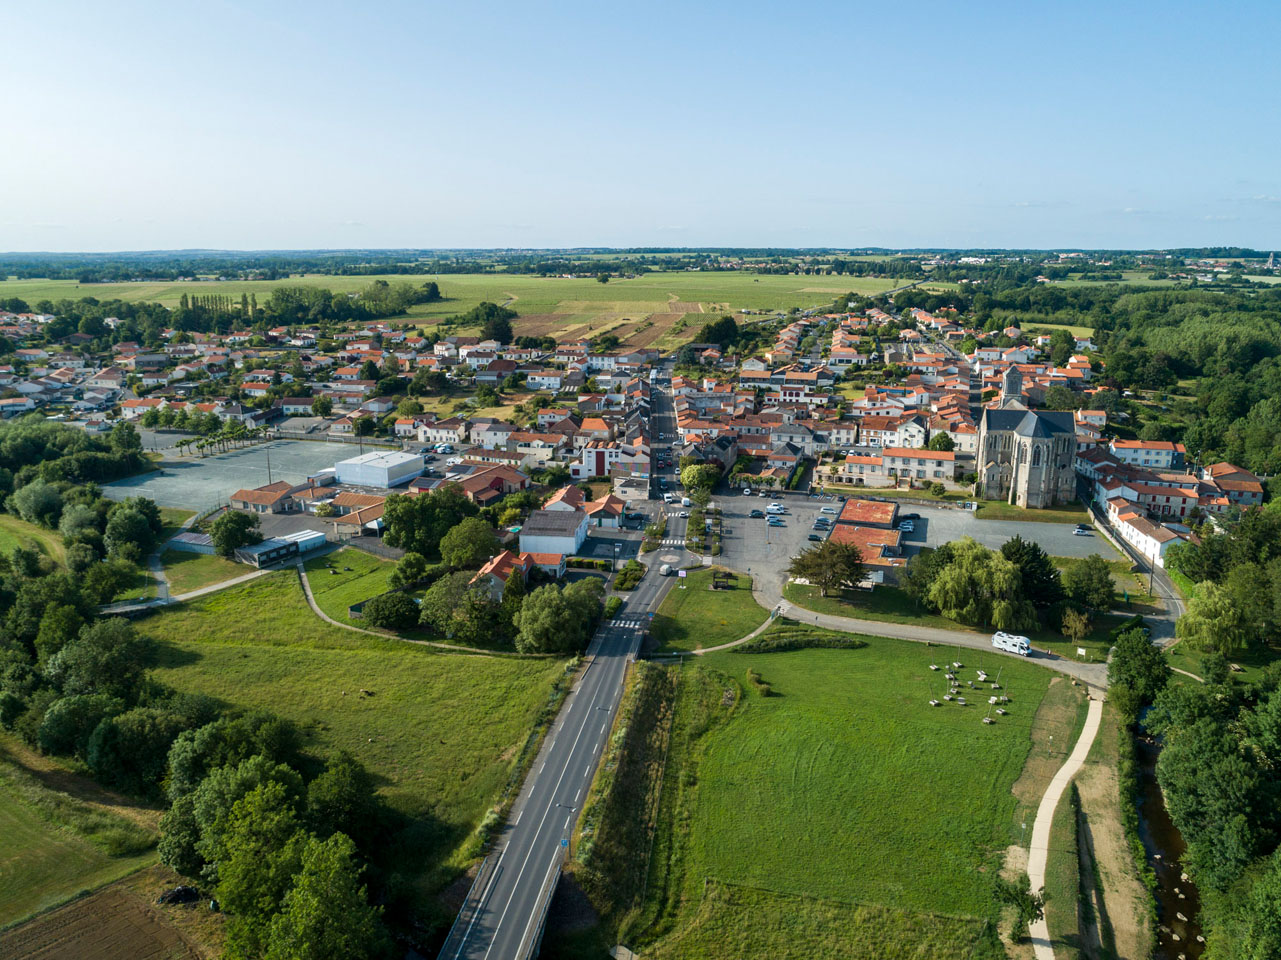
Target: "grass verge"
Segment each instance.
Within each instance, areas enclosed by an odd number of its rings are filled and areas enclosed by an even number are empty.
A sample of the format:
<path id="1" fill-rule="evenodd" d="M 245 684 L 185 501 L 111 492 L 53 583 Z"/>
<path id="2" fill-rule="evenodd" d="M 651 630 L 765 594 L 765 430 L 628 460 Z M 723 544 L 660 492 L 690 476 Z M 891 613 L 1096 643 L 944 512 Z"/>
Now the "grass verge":
<path id="1" fill-rule="evenodd" d="M 161 563 L 168 581 L 171 595 L 178 596 L 253 572 L 252 568 L 215 555 L 207 555 L 167 548 L 161 556 Z"/>
<path id="2" fill-rule="evenodd" d="M 690 570 L 667 595 L 653 619 L 650 631 L 662 650 L 675 651 L 692 651 L 740 639 L 761 625 L 769 614 L 752 597 L 752 577 L 740 573 L 728 581 L 729 589 L 711 590 L 713 567 Z"/>

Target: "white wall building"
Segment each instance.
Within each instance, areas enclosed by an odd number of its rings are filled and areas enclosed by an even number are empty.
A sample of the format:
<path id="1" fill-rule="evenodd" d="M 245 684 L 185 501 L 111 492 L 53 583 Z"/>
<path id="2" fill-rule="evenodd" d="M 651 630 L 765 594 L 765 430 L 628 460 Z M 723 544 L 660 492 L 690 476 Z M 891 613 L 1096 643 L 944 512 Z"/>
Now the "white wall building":
<path id="1" fill-rule="evenodd" d="M 423 456 L 401 451 L 376 451 L 338 462 L 335 466 L 337 483 L 358 486 L 388 488 L 405 483 L 424 473 L 425 463 Z"/>

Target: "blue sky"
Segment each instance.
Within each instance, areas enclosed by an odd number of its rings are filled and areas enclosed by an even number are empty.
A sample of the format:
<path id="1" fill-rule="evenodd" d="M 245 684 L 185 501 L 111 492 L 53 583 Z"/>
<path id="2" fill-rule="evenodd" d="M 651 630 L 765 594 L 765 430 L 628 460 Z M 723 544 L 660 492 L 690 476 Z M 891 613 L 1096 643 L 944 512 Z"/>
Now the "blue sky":
<path id="1" fill-rule="evenodd" d="M 0 60 L 0 250 L 446 246 L 731 245 L 1138 247 L 1225 244 L 1281 247 L 1281 3 L 1245 0 L 1225 9 L 1190 3 L 699 3 L 327 2 L 77 3 L 49 0 L 0 10 L 6 54 Z"/>

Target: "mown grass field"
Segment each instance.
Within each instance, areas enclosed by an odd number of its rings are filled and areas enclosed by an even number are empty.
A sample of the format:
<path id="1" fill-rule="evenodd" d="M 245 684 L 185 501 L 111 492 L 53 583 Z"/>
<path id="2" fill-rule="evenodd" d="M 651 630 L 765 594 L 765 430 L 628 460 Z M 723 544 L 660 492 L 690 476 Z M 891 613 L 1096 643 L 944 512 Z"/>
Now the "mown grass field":
<path id="1" fill-rule="evenodd" d="M 739 572 L 728 590 L 711 590 L 712 568 L 700 568 L 688 571 L 688 575 L 677 583 L 667 595 L 656 614 L 650 631 L 662 650 L 692 651 L 740 639 L 759 627 L 769 614 L 758 605 L 752 595 L 752 578 Z"/>
<path id="2" fill-rule="evenodd" d="M 928 707 L 938 683 L 930 660 L 954 658 L 966 663 L 962 675 L 971 677 L 981 654 L 866 636 L 867 647 L 855 650 L 808 650 L 756 655 L 722 651 L 686 664 L 666 780 L 661 832 L 650 867 L 655 873 L 645 927 L 636 931 L 643 956 L 692 958 L 734 956 L 949 958 L 998 956 L 984 928 L 995 916 L 990 880 L 1007 845 L 1018 838 L 1014 786 L 1030 754 L 1032 722 L 1053 674 L 1022 661 L 1006 664 L 1003 682 L 1012 698 L 1009 715 L 993 725 L 982 724 L 987 705 Z M 774 696 L 762 697 L 744 679 L 750 667 L 772 686 Z M 725 704 L 726 688 L 740 691 L 734 703 Z"/>
<path id="3" fill-rule="evenodd" d="M 360 620 L 348 618 L 348 606 L 370 599 L 388 591 L 390 577 L 395 568 L 394 563 L 353 548 L 345 548 L 331 554 L 306 561 L 304 565 L 316 602 L 325 613 L 339 622 L 368 627 Z"/>
<path id="4" fill-rule="evenodd" d="M 161 561 L 173 597 L 252 572 L 249 567 L 215 555 L 206 555 L 172 549 L 162 552 Z"/>
<path id="5" fill-rule="evenodd" d="M 464 843 L 511 776 L 519 752 L 564 668 L 564 661 L 438 654 L 416 645 L 359 634 L 325 624 L 307 608 L 295 571 L 286 571 L 218 592 L 139 621 L 139 629 L 159 642 L 155 677 L 180 690 L 207 693 L 237 707 L 266 709 L 299 723 L 317 753 L 348 750 L 375 774 L 391 804 L 421 821 L 432 855 L 420 866 L 425 890 L 451 878 L 466 857 Z"/>
<path id="6" fill-rule="evenodd" d="M 75 800 L 41 786 L 17 770 L 0 747 L 0 928 L 72 897 L 79 892 L 119 878 L 155 860 L 154 849 L 114 856 L 107 851 L 102 832 L 112 828 L 108 815 L 90 811 Z M 99 844 L 92 842 L 75 824 L 98 830 Z"/>

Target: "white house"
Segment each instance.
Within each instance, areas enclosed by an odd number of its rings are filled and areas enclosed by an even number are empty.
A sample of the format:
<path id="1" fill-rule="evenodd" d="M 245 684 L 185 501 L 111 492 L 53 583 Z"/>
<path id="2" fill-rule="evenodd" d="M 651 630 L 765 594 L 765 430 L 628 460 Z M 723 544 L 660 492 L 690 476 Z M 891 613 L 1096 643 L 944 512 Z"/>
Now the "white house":
<path id="1" fill-rule="evenodd" d="M 574 510 L 539 510 L 531 513 L 520 532 L 520 549 L 522 553 L 574 555 L 580 550 L 587 534 L 589 519 L 587 513 Z"/>

